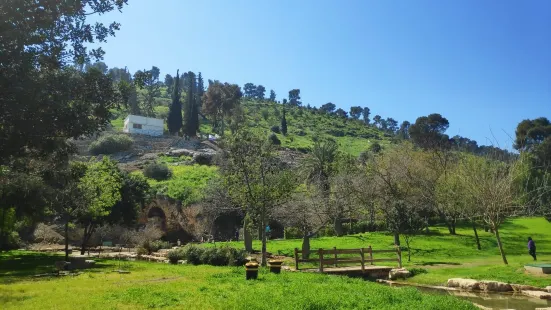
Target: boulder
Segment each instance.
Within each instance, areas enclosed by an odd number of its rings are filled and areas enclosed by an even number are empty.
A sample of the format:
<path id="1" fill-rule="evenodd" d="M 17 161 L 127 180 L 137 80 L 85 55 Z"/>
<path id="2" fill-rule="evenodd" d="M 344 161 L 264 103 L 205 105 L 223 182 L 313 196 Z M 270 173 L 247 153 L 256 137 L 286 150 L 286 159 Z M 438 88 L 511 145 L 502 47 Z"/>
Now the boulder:
<path id="1" fill-rule="evenodd" d="M 389 279 L 393 280 L 400 279 L 405 279 L 411 276 L 411 274 L 407 269 L 403 268 L 398 268 L 400 269 L 394 269 L 390 270 L 389 275 Z"/>
<path id="2" fill-rule="evenodd" d="M 534 291 L 547 291 L 545 290 L 547 289 L 538 287 L 527 285 L 515 284 L 511 284 L 511 288 L 512 287 L 514 291 L 519 292 L 527 290 Z"/>
<path id="3" fill-rule="evenodd" d="M 508 292 L 513 291 L 513 287 L 510 284 L 502 282 L 494 281 L 490 281 L 482 280 L 484 281 L 479 281 L 478 285 L 480 290 L 488 292 Z"/>
<path id="4" fill-rule="evenodd" d="M 449 287 L 453 287 L 468 290 L 478 290 L 479 288 L 479 281 L 471 279 L 453 278 L 449 279 L 448 278 L 447 286 Z"/>
<path id="5" fill-rule="evenodd" d="M 544 292 L 540 291 L 532 291 L 528 290 L 526 291 L 522 291 L 522 294 L 530 297 L 535 298 L 542 299 L 551 300 L 551 293 Z"/>
<path id="6" fill-rule="evenodd" d="M 546 289 L 547 292 L 551 293 L 551 286 L 547 286 Z"/>

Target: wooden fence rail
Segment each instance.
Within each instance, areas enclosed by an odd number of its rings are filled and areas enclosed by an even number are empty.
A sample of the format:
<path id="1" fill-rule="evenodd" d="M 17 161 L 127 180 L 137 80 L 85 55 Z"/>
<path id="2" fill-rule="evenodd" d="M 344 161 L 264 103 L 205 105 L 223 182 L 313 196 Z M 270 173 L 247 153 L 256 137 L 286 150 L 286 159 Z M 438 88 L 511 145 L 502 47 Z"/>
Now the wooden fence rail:
<path id="1" fill-rule="evenodd" d="M 399 267 L 402 268 L 401 251 L 399 247 L 397 247 L 393 250 L 373 250 L 371 246 L 367 248 L 353 249 L 338 249 L 335 247 L 332 249 L 318 249 L 318 258 L 306 259 L 302 259 L 298 256 L 304 252 L 296 248 L 294 249 L 295 269 L 299 271 L 299 263 L 311 262 L 312 263 L 318 263 L 320 272 L 323 272 L 324 266 L 330 266 L 337 267 L 340 264 L 360 263 L 362 272 L 365 271 L 366 262 L 371 265 L 376 262 L 397 262 Z M 396 253 L 396 258 L 384 258 L 374 259 L 373 256 L 374 253 Z M 338 254 L 358 254 L 360 257 L 338 257 Z"/>

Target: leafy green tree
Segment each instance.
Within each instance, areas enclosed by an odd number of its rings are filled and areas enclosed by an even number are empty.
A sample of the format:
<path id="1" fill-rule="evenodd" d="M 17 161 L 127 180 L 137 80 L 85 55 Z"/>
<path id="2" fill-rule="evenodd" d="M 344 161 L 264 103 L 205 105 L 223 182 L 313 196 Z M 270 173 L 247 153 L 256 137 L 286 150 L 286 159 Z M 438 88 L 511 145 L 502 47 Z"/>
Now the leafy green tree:
<path id="1" fill-rule="evenodd" d="M 224 136 L 225 126 L 224 120 L 230 116 L 235 107 L 239 105 L 242 94 L 240 87 L 235 84 L 222 83 L 218 81 L 212 81 L 203 97 L 203 111 L 206 115 L 210 116 L 213 123 L 213 130 L 222 136 Z"/>
<path id="2" fill-rule="evenodd" d="M 362 111 L 362 117 L 365 124 L 369 124 L 370 122 L 369 115 L 370 117 L 370 109 L 368 107 L 364 107 Z"/>
<path id="3" fill-rule="evenodd" d="M 110 160 L 106 157 L 101 161 L 90 164 L 83 176 L 79 181 L 78 188 L 83 195 L 83 203 L 77 211 L 78 220 L 84 227 L 84 231 L 81 249 L 81 255 L 84 255 L 86 246 L 92 235 L 97 227 L 107 220 L 111 212 L 112 207 L 121 200 L 122 175 L 115 162 Z"/>
<path id="4" fill-rule="evenodd" d="M 301 99 L 300 94 L 300 89 L 293 89 L 289 91 L 289 97 L 288 95 L 289 103 L 290 105 L 295 106 L 299 106 L 303 103 L 299 100 Z"/>
<path id="5" fill-rule="evenodd" d="M 274 90 L 270 90 L 270 100 L 271 102 L 275 102 L 276 100 L 276 94 Z"/>
<path id="6" fill-rule="evenodd" d="M 387 128 L 390 132 L 395 133 L 398 131 L 398 122 L 392 118 L 387 118 L 386 121 Z"/>
<path id="7" fill-rule="evenodd" d="M 151 117 L 155 117 L 154 108 L 155 102 L 155 98 L 161 96 L 161 83 L 159 83 L 159 72 L 157 67 L 153 66 L 151 70 L 138 70 L 134 75 L 134 81 L 137 86 L 141 89 L 145 89 L 145 93 L 142 95 L 143 103 L 143 107 L 139 110 L 141 110 L 143 116 Z"/>
<path id="8" fill-rule="evenodd" d="M 281 122 L 281 131 L 283 135 L 287 135 L 287 124 L 285 108 L 283 108 L 283 112 Z"/>
<path id="9" fill-rule="evenodd" d="M 332 113 L 334 112 L 336 108 L 335 104 L 328 102 L 320 107 L 320 111 L 322 111 L 326 113 Z"/>
<path id="10" fill-rule="evenodd" d="M 412 141 L 417 145 L 425 149 L 446 148 L 450 146 L 449 137 L 445 133 L 449 126 L 448 120 L 439 114 L 431 114 L 427 116 L 419 117 L 414 124 L 410 126 L 409 133 Z"/>
<path id="11" fill-rule="evenodd" d="M 348 117 L 348 113 L 341 108 L 340 108 L 335 111 L 335 115 L 336 115 L 341 118 L 346 118 Z"/>
<path id="12" fill-rule="evenodd" d="M 349 113 L 352 118 L 356 120 L 359 119 L 362 114 L 363 110 L 360 106 L 352 106 L 350 109 L 350 113 Z"/>
<path id="13" fill-rule="evenodd" d="M 85 66 L 85 70 L 88 71 L 93 68 L 97 69 L 98 70 L 103 74 L 107 74 L 108 72 L 108 67 L 103 61 L 99 61 L 92 64 L 88 63 Z"/>
<path id="14" fill-rule="evenodd" d="M 115 67 L 110 69 L 109 68 L 108 74 L 112 79 L 115 83 L 117 83 L 121 81 L 124 81 L 130 83 L 132 82 L 132 76 L 126 67 L 122 68 Z"/>
<path id="15" fill-rule="evenodd" d="M 265 266 L 267 257 L 266 245 L 267 241 L 265 228 L 272 216 L 273 211 L 278 207 L 286 203 L 290 198 L 297 185 L 296 180 L 291 171 L 280 169 L 273 144 L 268 142 L 265 138 L 246 131 L 240 131 L 235 134 L 226 138 L 223 142 L 224 150 L 221 167 L 222 178 L 230 196 L 235 203 L 244 207 L 246 213 L 255 218 L 262 232 L 262 265 Z"/>
<path id="16" fill-rule="evenodd" d="M 410 138 L 409 133 L 409 128 L 411 125 L 409 121 L 403 121 L 399 128 L 397 133 L 398 137 L 402 139 L 407 140 Z"/>
<path id="17" fill-rule="evenodd" d="M 244 97 L 249 98 L 254 98 L 256 95 L 257 87 L 252 83 L 246 83 L 244 86 L 243 91 L 244 89 Z"/>
<path id="18" fill-rule="evenodd" d="M 166 93 L 167 97 L 172 95 L 173 91 L 174 83 L 174 79 L 170 74 L 166 74 L 165 77 L 164 82 L 164 86 L 168 87 Z"/>
<path id="19" fill-rule="evenodd" d="M 265 94 L 266 90 L 264 86 L 260 85 L 259 84 L 256 88 L 255 94 L 255 98 L 259 100 L 264 100 L 265 98 Z"/>
<path id="20" fill-rule="evenodd" d="M 375 126 L 380 128 L 382 124 L 382 117 L 379 115 L 375 115 L 373 119 L 373 123 Z"/>
<path id="21" fill-rule="evenodd" d="M 179 86 L 180 85 L 179 78 L 179 69 L 176 76 L 173 80 L 173 85 L 172 102 L 170 107 L 167 121 L 168 129 L 171 134 L 177 134 L 182 127 L 182 107 L 180 101 L 180 95 L 181 97 Z"/>

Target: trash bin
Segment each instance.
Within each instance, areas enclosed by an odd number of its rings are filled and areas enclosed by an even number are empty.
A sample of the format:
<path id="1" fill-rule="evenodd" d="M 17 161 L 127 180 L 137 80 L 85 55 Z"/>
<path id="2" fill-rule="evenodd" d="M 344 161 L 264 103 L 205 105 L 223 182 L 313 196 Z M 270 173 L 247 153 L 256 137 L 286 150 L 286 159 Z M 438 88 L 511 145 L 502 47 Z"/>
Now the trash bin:
<path id="1" fill-rule="evenodd" d="M 277 274 L 279 274 L 281 271 L 281 269 L 283 262 L 282 260 L 272 260 L 268 261 L 270 272 Z"/>
<path id="2" fill-rule="evenodd" d="M 249 280 L 253 279 L 257 279 L 258 275 L 258 263 L 254 262 L 250 262 L 245 264 L 246 275 L 246 279 Z"/>

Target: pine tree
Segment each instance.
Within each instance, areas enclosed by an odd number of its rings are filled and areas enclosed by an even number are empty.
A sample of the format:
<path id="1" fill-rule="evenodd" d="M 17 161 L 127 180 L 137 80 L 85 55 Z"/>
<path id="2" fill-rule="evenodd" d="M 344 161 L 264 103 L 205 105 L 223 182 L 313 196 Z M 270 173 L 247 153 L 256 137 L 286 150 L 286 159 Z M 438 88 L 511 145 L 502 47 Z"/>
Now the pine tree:
<path id="1" fill-rule="evenodd" d="M 275 102 L 276 96 L 276 94 L 274 90 L 270 90 L 270 100 L 271 102 Z"/>
<path id="2" fill-rule="evenodd" d="M 186 89 L 187 93 L 183 109 L 184 111 L 184 120 L 183 131 L 185 135 L 193 137 L 196 136 L 198 119 L 198 110 L 196 106 L 196 83 L 195 74 L 191 71 L 186 74 Z"/>
<path id="3" fill-rule="evenodd" d="M 287 133 L 287 128 L 286 113 L 284 108 L 283 110 L 281 122 L 281 131 L 283 135 L 286 135 Z"/>
<path id="4" fill-rule="evenodd" d="M 179 69 L 176 76 L 173 80 L 172 102 L 170 107 L 168 116 L 167 121 L 169 132 L 172 134 L 177 134 L 182 127 L 182 109 L 180 100 L 179 75 Z"/>

